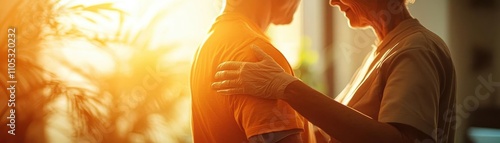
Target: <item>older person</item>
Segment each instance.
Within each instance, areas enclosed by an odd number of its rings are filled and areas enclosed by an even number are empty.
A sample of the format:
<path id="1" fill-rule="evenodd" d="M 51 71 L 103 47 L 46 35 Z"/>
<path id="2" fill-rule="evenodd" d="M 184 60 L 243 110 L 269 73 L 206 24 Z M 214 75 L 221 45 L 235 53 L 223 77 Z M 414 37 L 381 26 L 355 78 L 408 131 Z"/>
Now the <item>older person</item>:
<path id="1" fill-rule="evenodd" d="M 271 24 L 288 24 L 293 21 L 293 16 L 301 0 L 225 0 L 225 7 L 212 26 L 206 39 L 198 50 L 192 67 L 191 76 L 192 112 L 192 130 L 194 143 L 237 143 L 248 142 L 271 143 L 281 142 L 286 143 L 311 143 L 316 142 L 311 129 L 312 125 L 284 101 L 262 99 L 249 96 L 216 96 L 216 92 L 210 89 L 218 63 L 229 60 L 244 61 L 258 61 L 251 50 L 252 45 L 258 45 L 277 62 L 277 65 L 282 67 L 286 73 L 293 74 L 292 69 L 283 55 L 270 42 L 265 33 Z"/>
<path id="2" fill-rule="evenodd" d="M 372 27 L 380 42 L 377 47 L 368 56 L 350 82 L 340 94 L 334 100 L 311 88 L 291 75 L 287 74 L 267 55 L 258 48 L 253 48 L 260 62 L 225 62 L 219 65 L 215 78 L 218 80 L 211 85 L 221 94 L 247 94 L 263 98 L 284 100 L 302 115 L 335 139 L 342 142 L 357 142 L 361 143 L 370 142 L 454 142 L 455 106 L 455 72 L 449 50 L 441 38 L 427 29 L 411 16 L 406 6 L 409 1 L 401 0 L 331 0 L 330 5 L 339 7 L 345 14 L 352 28 Z"/>

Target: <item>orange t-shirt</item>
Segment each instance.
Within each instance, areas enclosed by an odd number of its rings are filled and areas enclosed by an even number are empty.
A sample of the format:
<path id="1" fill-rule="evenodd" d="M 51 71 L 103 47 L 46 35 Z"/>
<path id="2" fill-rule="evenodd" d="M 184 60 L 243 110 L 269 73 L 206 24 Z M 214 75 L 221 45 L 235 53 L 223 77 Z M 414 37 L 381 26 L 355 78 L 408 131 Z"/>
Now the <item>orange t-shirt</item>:
<path id="1" fill-rule="evenodd" d="M 304 142 L 314 142 L 314 138 L 311 130 L 312 125 L 304 118 L 283 101 L 263 99 L 245 95 L 240 95 L 228 96 L 218 95 L 210 86 L 213 81 L 217 65 L 225 61 L 258 61 L 249 47 L 256 45 L 261 48 L 275 60 L 288 74 L 293 74 L 292 69 L 283 55 L 275 48 L 270 43 L 267 37 L 249 20 L 243 16 L 236 14 L 228 14 L 226 13 L 218 17 L 209 33 L 209 36 L 198 50 L 195 57 L 191 72 L 192 115 L 192 129 L 194 142 L 211 143 L 240 143 L 247 142 L 251 136 L 273 132 L 294 129 L 302 129 L 301 135 Z"/>

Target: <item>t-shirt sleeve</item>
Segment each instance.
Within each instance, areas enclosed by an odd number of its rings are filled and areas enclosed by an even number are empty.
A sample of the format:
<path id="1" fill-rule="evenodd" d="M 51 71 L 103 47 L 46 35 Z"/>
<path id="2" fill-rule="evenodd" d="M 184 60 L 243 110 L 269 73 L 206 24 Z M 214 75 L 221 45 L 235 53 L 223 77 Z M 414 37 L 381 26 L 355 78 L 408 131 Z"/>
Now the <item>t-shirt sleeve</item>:
<path id="1" fill-rule="evenodd" d="M 298 129 L 303 130 L 304 127 L 302 119 L 300 119 L 298 115 L 288 104 L 283 102 L 284 101 L 276 100 L 260 99 L 255 97 L 247 96 L 237 96 L 236 99 L 234 114 L 235 119 L 239 125 L 243 128 L 248 139 L 249 138 L 256 135 L 274 132 L 289 130 L 294 129 Z"/>
<path id="2" fill-rule="evenodd" d="M 409 125 L 417 129 L 435 139 L 436 139 L 436 134 L 434 132 L 437 127 L 437 118 L 439 105 L 440 87 L 440 82 L 438 66 L 439 62 L 433 53 L 423 48 L 410 48 L 394 56 L 387 69 L 386 82 L 386 86 L 383 93 L 379 115 L 379 121 L 390 123 L 399 123 Z"/>
<path id="3" fill-rule="evenodd" d="M 244 131 L 248 139 L 249 138 L 256 135 L 280 131 L 295 129 L 304 130 L 304 119 L 284 101 L 278 100 L 263 99 L 246 95 L 237 95 L 232 97 L 233 104 L 231 105 L 234 112 L 234 117 L 236 121 Z M 273 52 L 277 51 L 271 44 L 257 39 L 250 43 L 244 48 L 242 49 L 243 53 L 238 56 L 244 61 L 257 61 L 249 46 L 256 45 L 261 48 L 272 57 L 281 65 L 288 65 L 288 63 L 283 63 L 284 57 Z M 287 66 L 282 68 L 288 68 Z"/>

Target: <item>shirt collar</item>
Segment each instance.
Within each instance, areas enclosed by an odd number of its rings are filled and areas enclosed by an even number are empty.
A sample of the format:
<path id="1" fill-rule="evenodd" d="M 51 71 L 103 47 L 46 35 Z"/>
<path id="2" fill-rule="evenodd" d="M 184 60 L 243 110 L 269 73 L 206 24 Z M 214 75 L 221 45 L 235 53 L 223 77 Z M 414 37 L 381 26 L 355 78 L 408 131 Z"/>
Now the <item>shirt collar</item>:
<path id="1" fill-rule="evenodd" d="M 396 41 L 396 43 L 404 38 L 410 34 L 414 33 L 412 31 L 418 30 L 419 28 L 417 27 L 423 27 L 417 19 L 407 19 L 409 20 L 405 20 L 398 25 L 391 31 L 387 34 L 377 47 L 377 52 L 379 52 L 389 46 L 390 43 L 395 43 L 392 41 Z"/>
<path id="2" fill-rule="evenodd" d="M 220 23 L 230 21 L 241 21 L 247 25 L 250 29 L 258 34 L 258 35 L 267 40 L 269 40 L 269 38 L 257 25 L 257 24 L 245 16 L 241 14 L 232 12 L 224 12 L 216 18 L 216 21 L 210 31 L 211 31 Z"/>

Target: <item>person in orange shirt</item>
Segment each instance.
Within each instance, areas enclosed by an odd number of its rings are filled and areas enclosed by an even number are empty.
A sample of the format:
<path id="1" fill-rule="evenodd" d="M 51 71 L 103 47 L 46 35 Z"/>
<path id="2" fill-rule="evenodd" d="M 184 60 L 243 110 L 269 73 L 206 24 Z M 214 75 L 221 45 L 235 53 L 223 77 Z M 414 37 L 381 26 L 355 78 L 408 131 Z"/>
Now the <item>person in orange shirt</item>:
<path id="1" fill-rule="evenodd" d="M 292 143 L 299 142 L 315 142 L 310 123 L 283 101 L 262 99 L 249 96 L 220 96 L 209 87 L 213 81 L 218 64 L 224 61 L 257 61 L 250 47 L 258 46 L 273 58 L 288 74 L 293 75 L 293 71 L 286 59 L 270 42 L 265 32 L 270 24 L 289 24 L 301 0 L 226 0 L 225 6 L 222 13 L 216 20 L 211 29 L 207 38 L 197 51 L 195 57 L 191 72 L 192 116 L 192 127 L 193 139 L 195 143 L 231 143 L 254 142 L 267 142 L 271 143 L 280 142 Z"/>

